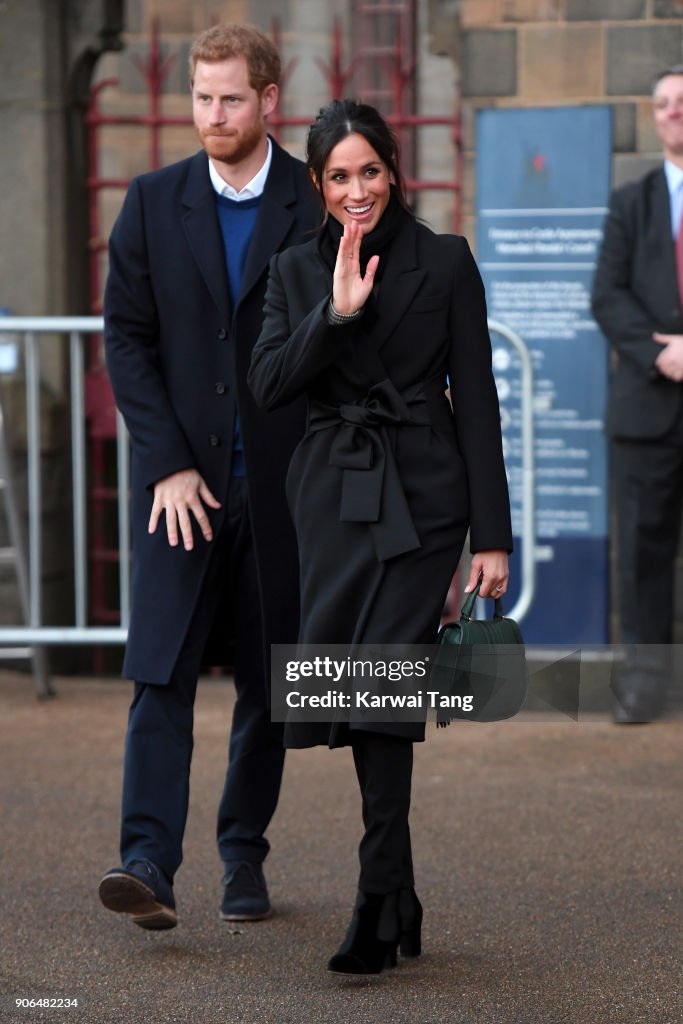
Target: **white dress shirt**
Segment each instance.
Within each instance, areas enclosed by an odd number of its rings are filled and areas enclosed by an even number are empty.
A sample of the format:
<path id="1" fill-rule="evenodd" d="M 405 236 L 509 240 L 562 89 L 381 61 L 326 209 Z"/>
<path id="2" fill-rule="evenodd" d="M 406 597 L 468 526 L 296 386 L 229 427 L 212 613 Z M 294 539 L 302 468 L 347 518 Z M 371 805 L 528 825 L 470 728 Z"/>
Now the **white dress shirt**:
<path id="1" fill-rule="evenodd" d="M 257 197 L 263 193 L 272 158 L 272 141 L 267 137 L 268 150 L 265 160 L 261 168 L 247 184 L 238 192 L 220 176 L 211 159 L 209 157 L 209 173 L 212 184 L 217 193 L 234 201 L 241 201 Z"/>
<path id="2" fill-rule="evenodd" d="M 679 167 L 670 161 L 665 160 L 664 165 L 664 170 L 667 181 L 669 191 L 672 228 L 672 233 L 674 238 L 677 236 L 681 222 L 681 217 L 683 213 L 683 168 Z"/>

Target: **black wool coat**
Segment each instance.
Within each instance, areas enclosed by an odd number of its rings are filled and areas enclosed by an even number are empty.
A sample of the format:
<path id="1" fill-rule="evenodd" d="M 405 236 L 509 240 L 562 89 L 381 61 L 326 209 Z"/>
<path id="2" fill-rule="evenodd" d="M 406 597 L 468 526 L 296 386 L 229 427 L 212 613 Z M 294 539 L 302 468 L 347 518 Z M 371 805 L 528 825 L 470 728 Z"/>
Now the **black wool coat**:
<path id="1" fill-rule="evenodd" d="M 386 255 L 376 303 L 357 321 L 339 326 L 328 324 L 324 313 L 332 292 L 332 274 L 320 258 L 315 240 L 275 257 L 271 264 L 262 332 L 254 350 L 248 381 L 259 404 L 272 410 L 305 394 L 308 402 L 308 427 L 290 463 L 286 489 L 297 532 L 301 580 L 301 642 L 315 644 L 434 643 L 445 597 L 469 527 L 472 551 L 512 548 L 509 504 L 483 284 L 465 238 L 436 234 L 406 215 Z M 348 742 L 346 727 L 288 722 L 285 739 L 289 746 Z M 356 726 L 422 740 L 424 723 L 360 724 Z M 449 378 L 453 410 L 445 395 Z"/>
<path id="2" fill-rule="evenodd" d="M 654 363 L 663 348 L 651 338 L 653 332 L 683 334 L 683 316 L 676 275 L 675 246 L 672 236 L 669 192 L 664 170 L 660 168 L 616 190 L 612 195 L 592 290 L 592 308 L 596 320 L 616 355 L 610 386 L 606 422 L 606 431 L 612 438 L 653 440 L 665 434 L 677 422 L 683 400 L 683 386 L 659 374 Z"/>
<path id="3" fill-rule="evenodd" d="M 237 305 L 231 309 L 223 244 L 205 152 L 132 181 L 110 239 L 110 267 L 105 296 L 105 343 L 107 363 L 117 402 L 131 435 L 133 548 L 132 615 L 123 673 L 137 680 L 161 684 L 169 681 L 201 590 L 211 548 L 195 528 L 195 550 L 169 547 L 163 516 L 154 536 L 147 533 L 155 482 L 176 471 L 195 466 L 223 508 L 208 513 L 216 536 L 222 523 L 230 474 L 235 415 L 238 411 L 246 464 L 266 642 L 291 642 L 299 628 L 296 541 L 284 494 L 285 469 L 305 426 L 305 409 L 301 401 L 268 413 L 257 407 L 245 383 L 252 350 L 260 329 L 270 256 L 310 236 L 321 215 L 304 166 L 273 142 L 273 157 L 250 246 Z M 214 660 L 230 655 L 215 648 Z"/>

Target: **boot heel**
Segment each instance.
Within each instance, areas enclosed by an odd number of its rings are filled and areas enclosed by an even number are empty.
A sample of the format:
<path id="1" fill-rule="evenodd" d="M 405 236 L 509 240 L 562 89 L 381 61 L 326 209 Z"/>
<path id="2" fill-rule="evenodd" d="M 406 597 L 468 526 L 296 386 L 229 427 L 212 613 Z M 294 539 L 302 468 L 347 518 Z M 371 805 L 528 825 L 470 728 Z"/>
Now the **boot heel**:
<path id="1" fill-rule="evenodd" d="M 421 936 L 419 928 L 416 930 L 401 933 L 399 949 L 402 956 L 411 957 L 416 957 L 421 955 Z"/>
<path id="2" fill-rule="evenodd" d="M 423 914 L 422 906 L 413 888 L 401 890 L 399 897 L 400 940 L 399 945 L 401 956 L 414 957 L 421 955 L 421 929 Z"/>
<path id="3" fill-rule="evenodd" d="M 395 968 L 397 965 L 397 948 L 398 947 L 394 946 L 387 951 L 383 965 L 385 969 L 390 968 Z"/>

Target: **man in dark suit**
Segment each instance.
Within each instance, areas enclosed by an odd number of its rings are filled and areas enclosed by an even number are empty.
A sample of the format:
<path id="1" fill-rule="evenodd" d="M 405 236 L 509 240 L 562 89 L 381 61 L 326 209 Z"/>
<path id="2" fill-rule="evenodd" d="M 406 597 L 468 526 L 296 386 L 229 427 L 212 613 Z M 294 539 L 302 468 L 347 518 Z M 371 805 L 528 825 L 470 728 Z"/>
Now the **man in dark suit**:
<path id="1" fill-rule="evenodd" d="M 270 643 L 294 641 L 298 626 L 298 585 L 295 540 L 284 493 L 285 469 L 304 428 L 304 409 L 294 403 L 278 413 L 265 414 L 256 407 L 245 384 L 252 348 L 260 330 L 268 265 L 272 254 L 309 238 L 319 216 L 304 167 L 267 136 L 266 119 L 277 104 L 280 61 L 272 42 L 251 26 L 222 23 L 196 39 L 190 57 L 193 116 L 203 149 L 191 158 L 133 180 L 113 230 L 105 302 L 105 339 L 107 362 L 117 400 L 131 435 L 134 550 L 132 615 L 123 673 L 136 680 L 125 747 L 120 866 L 106 873 L 100 884 L 100 900 L 111 910 L 130 913 L 138 926 L 154 929 L 174 927 L 176 920 L 173 880 L 181 861 L 188 802 L 193 706 L 199 670 L 210 646 L 214 663 L 234 665 L 236 690 L 227 773 L 218 813 L 217 839 L 224 870 L 221 916 L 227 920 L 258 920 L 271 912 L 262 866 L 269 847 L 265 832 L 277 803 L 284 759 L 281 727 L 269 721 L 268 684 Z"/>
<path id="2" fill-rule="evenodd" d="M 619 601 L 622 641 L 629 646 L 614 690 L 618 699 L 614 720 L 625 723 L 649 721 L 663 710 L 670 668 L 669 651 L 673 632 L 674 570 L 683 506 L 683 249 L 683 68 L 682 64 L 660 73 L 654 85 L 654 115 L 656 128 L 663 147 L 664 166 L 615 191 L 612 198 L 593 288 L 593 313 L 616 354 L 606 424 L 611 439 L 618 530 L 617 541 Z"/>

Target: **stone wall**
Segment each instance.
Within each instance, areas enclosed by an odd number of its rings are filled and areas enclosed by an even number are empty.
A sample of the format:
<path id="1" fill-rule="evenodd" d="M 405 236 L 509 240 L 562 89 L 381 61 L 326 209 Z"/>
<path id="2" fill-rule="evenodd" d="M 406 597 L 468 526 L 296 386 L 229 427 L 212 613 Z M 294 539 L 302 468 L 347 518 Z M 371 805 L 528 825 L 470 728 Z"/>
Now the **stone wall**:
<path id="1" fill-rule="evenodd" d="M 661 160 L 661 148 L 653 127 L 651 92 L 653 76 L 665 67 L 683 62 L 683 0 L 432 0 L 433 47 L 450 53 L 459 68 L 465 145 L 464 230 L 474 239 L 475 182 L 475 112 L 482 107 L 524 107 L 606 103 L 613 108 L 613 182 L 615 186 L 639 177 Z M 678 555 L 676 640 L 683 643 L 683 556 Z M 613 612 L 614 636 L 618 635 L 618 625 Z"/>
<path id="2" fill-rule="evenodd" d="M 277 20 L 280 46 L 285 72 L 282 88 L 282 112 L 289 117 L 302 117 L 307 125 L 320 107 L 330 99 L 330 85 L 320 65 L 330 63 L 335 19 L 342 29 L 342 64 L 347 71 L 353 59 L 350 25 L 353 4 L 347 0 L 295 0 L 270 2 L 194 3 L 177 0 L 128 0 L 124 53 L 107 55 L 98 66 L 96 79 L 117 79 L 118 85 L 102 92 L 101 108 L 108 113 L 144 113 L 147 109 L 147 86 L 139 65 L 149 59 L 150 29 L 156 19 L 161 31 L 161 52 L 166 65 L 162 93 L 162 110 L 170 116 L 189 117 L 191 112 L 187 78 L 188 54 L 192 38 L 218 18 L 249 21 L 270 35 Z M 429 45 L 428 4 L 417 4 L 418 23 L 417 90 L 421 112 L 450 116 L 455 109 L 456 69 L 448 54 L 437 54 Z M 146 129 L 110 128 L 101 132 L 101 174 L 106 177 L 128 178 L 149 168 L 149 144 Z M 454 179 L 455 159 L 450 128 L 431 127 L 420 131 L 417 146 L 418 174 L 438 179 Z M 451 230 L 454 222 L 454 194 L 441 191 L 420 195 L 420 214 L 441 230 Z M 164 127 L 161 133 L 161 163 L 182 159 L 197 147 L 192 127 Z M 101 196 L 101 238 L 105 238 L 122 200 L 122 189 L 112 189 Z M 303 156 L 306 126 L 283 128 L 280 141 L 295 155 Z M 350 76 L 345 93 L 356 96 L 356 81 Z"/>
<path id="3" fill-rule="evenodd" d="M 215 20 L 247 20 L 270 32 L 274 16 L 280 20 L 282 54 L 289 72 L 286 87 L 286 113 L 308 116 L 330 96 L 317 60 L 329 57 L 333 19 L 337 16 L 345 33 L 346 61 L 351 59 L 348 41 L 353 0 L 125 0 L 0 0 L 0 126 L 5 143 L 0 154 L 0 220 L 4 239 L 12 239 L 0 252 L 0 304 L 19 314 L 79 313 L 88 311 L 88 229 L 85 214 L 85 141 L 83 117 L 91 79 L 119 78 L 119 85 L 101 94 L 105 112 L 147 111 L 144 79 L 134 59 L 146 56 L 152 19 L 161 19 L 163 56 L 171 60 L 164 88 L 163 111 L 171 115 L 190 115 L 185 63 L 191 38 Z M 418 90 L 421 112 L 448 113 L 460 82 L 464 125 L 465 171 L 463 194 L 466 234 L 474 236 L 474 113 L 482 106 L 526 106 L 609 102 L 614 108 L 615 140 L 614 179 L 617 183 L 639 175 L 659 157 L 648 94 L 652 75 L 662 66 L 682 60 L 683 0 L 419 0 Z M 149 167 L 148 139 L 139 128 L 109 129 L 102 133 L 101 173 L 124 179 Z M 453 170 L 453 152 L 448 130 L 430 129 L 419 150 L 420 172 L 424 177 L 446 178 Z M 61 423 L 65 410 L 63 361 L 59 352 L 45 366 L 48 422 Z M 161 161 L 180 159 L 195 148 L 194 132 L 188 126 L 163 129 Z M 453 198 L 444 193 L 423 199 L 420 211 L 439 230 L 450 230 Z M 100 240 L 105 240 L 122 199 L 122 189 L 111 189 L 101 197 Z M 304 129 L 295 129 L 283 140 L 295 152 L 301 152 Z M 67 469 L 54 494 L 68 494 Z"/>
<path id="4" fill-rule="evenodd" d="M 608 102 L 613 108 L 614 140 L 614 185 L 640 176 L 659 159 L 660 148 L 653 128 L 650 95 L 653 76 L 662 68 L 683 61 L 683 0 L 458 0 L 432 3 L 435 23 L 444 21 L 444 10 L 457 20 L 457 33 L 443 33 L 449 50 L 459 67 L 465 130 L 466 169 L 465 194 L 466 233 L 473 234 L 474 185 L 472 176 L 475 111 L 482 107 L 520 107 Z"/>

